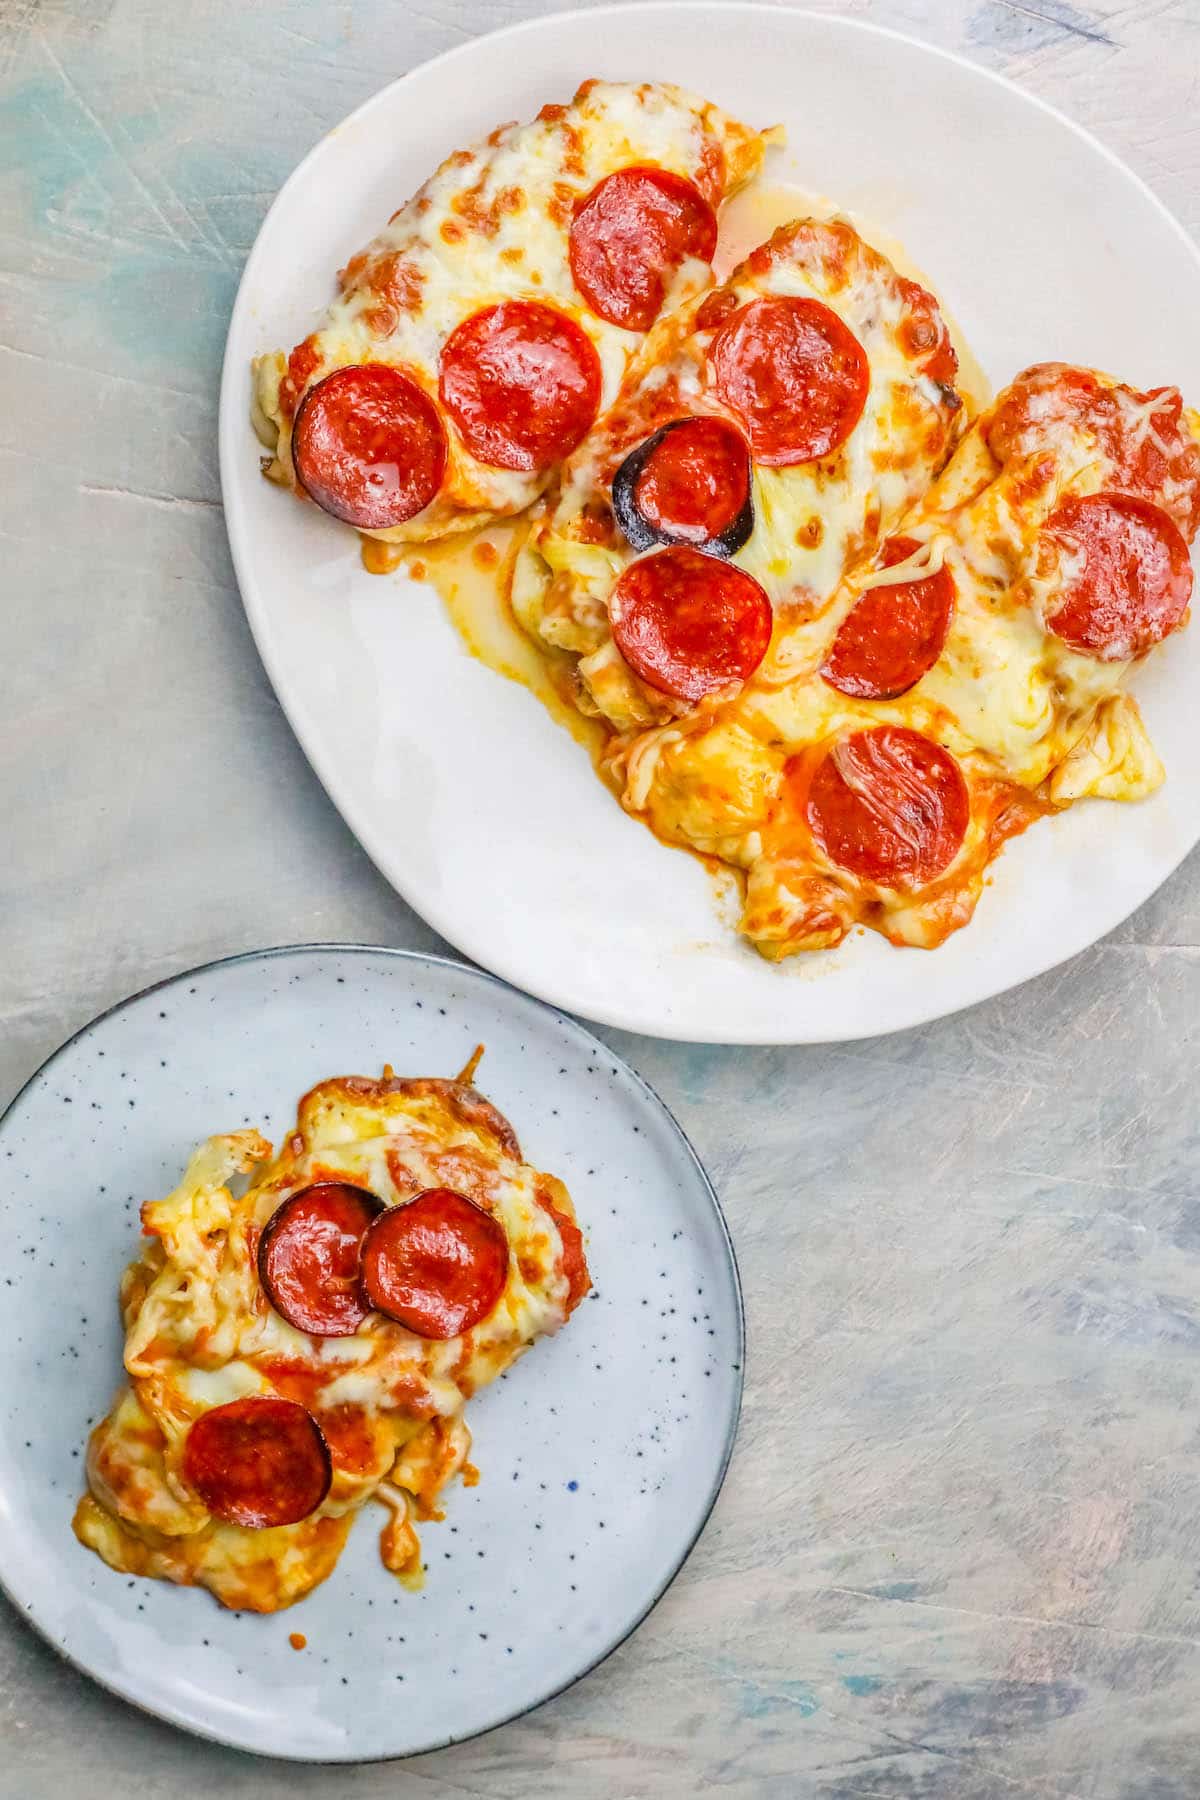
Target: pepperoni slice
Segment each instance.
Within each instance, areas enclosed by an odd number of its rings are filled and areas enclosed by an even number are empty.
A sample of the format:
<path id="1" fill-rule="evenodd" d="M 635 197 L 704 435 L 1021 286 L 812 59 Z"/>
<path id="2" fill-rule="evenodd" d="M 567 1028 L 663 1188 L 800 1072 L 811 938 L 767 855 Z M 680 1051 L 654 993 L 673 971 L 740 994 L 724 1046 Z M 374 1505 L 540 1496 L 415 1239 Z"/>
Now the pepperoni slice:
<path id="1" fill-rule="evenodd" d="M 573 320 L 554 307 L 531 301 L 506 301 L 475 313 L 454 330 L 441 352 L 440 395 L 470 454 L 489 466 L 528 472 L 541 471 L 566 457 L 589 431 L 599 408 L 602 380 L 600 361 L 591 340 Z"/>
<path id="2" fill-rule="evenodd" d="M 820 673 L 829 684 L 844 694 L 863 699 L 892 699 L 908 691 L 937 661 L 945 642 L 955 602 L 955 585 L 948 569 L 943 568 L 932 575 L 866 589 L 842 623 Z M 913 555 L 920 547 L 915 540 L 901 537 L 888 541 L 881 556 L 885 567 L 892 567 Z"/>
<path id="3" fill-rule="evenodd" d="M 766 296 L 746 303 L 721 327 L 709 350 L 718 397 L 744 423 L 755 461 L 772 466 L 794 465 L 824 458 L 846 441 L 864 410 L 870 379 L 869 362 L 861 344 L 836 313 L 818 301 L 804 297 Z"/>
<path id="4" fill-rule="evenodd" d="M 292 455 L 297 477 L 308 495 L 328 513 L 362 529 L 378 530 L 401 524 L 419 514 L 435 497 L 443 479 L 447 454 L 444 428 L 433 400 L 410 377 L 391 365 L 371 363 L 340 368 L 305 393 L 293 426 Z"/>
<path id="5" fill-rule="evenodd" d="M 630 564 L 618 581 L 609 600 L 610 623 L 615 642 L 626 662 L 649 686 L 693 704 L 707 695 L 748 679 L 759 666 L 769 645 L 773 623 L 770 599 L 757 581 L 740 569 L 685 546 L 665 549 Z"/>
<path id="6" fill-rule="evenodd" d="M 192 1423 L 184 1448 L 183 1476 L 212 1515 L 248 1529 L 262 1529 L 295 1523 L 311 1514 L 323 1501 L 332 1480 L 330 1451 L 317 1423 L 304 1407 L 293 1401 L 270 1397 L 247 1397 L 209 1410 Z"/>
<path id="7" fill-rule="evenodd" d="M 372 1307 L 426 1339 L 449 1340 L 474 1327 L 496 1307 L 507 1281 L 509 1250 L 506 1234 L 500 1222 L 469 1198 L 449 1188 L 429 1188 L 409 1202 L 385 1210 L 370 1226 L 362 1245 L 361 1276 L 363 1292 Z"/>
<path id="8" fill-rule="evenodd" d="M 382 1208 L 382 1202 L 365 1190 L 339 1183 L 317 1183 L 290 1197 L 277 1208 L 265 1227 L 259 1244 L 258 1265 L 260 1280 L 274 1309 L 295 1329 L 317 1336 L 352 1336 L 370 1312 L 358 1289 L 358 1266 L 361 1241 L 372 1220 Z"/>
<path id="9" fill-rule="evenodd" d="M 624 534 L 634 549 L 645 550 L 657 544 L 692 544 L 722 556 L 730 556 L 748 540 L 753 528 L 749 454 L 741 433 L 729 423 L 716 417 L 696 417 L 671 421 L 634 449 L 618 468 L 612 480 L 613 511 Z"/>
<path id="10" fill-rule="evenodd" d="M 1098 449 L 1110 464 L 1108 479 L 1113 489 L 1160 504 L 1190 541 L 1200 526 L 1200 449 L 1183 420 L 1182 398 L 1177 389 L 1161 388 L 1143 392 L 1118 384 L 1107 384 L 1092 370 L 1050 362 L 1027 369 L 1000 396 L 984 429 L 989 446 L 1000 462 L 1043 453 L 1061 428 L 1094 434 Z"/>
<path id="11" fill-rule="evenodd" d="M 569 255 L 574 282 L 592 311 L 609 322 L 635 331 L 647 331 L 661 310 L 668 281 L 689 256 L 711 263 L 717 240 L 717 221 L 713 209 L 691 180 L 657 167 L 628 166 L 602 179 L 579 206 L 570 232 Z"/>
<path id="12" fill-rule="evenodd" d="M 883 726 L 858 732 L 837 742 L 817 766 L 808 788 L 806 814 L 813 835 L 832 860 L 859 877 L 888 886 L 922 886 L 949 866 L 963 842 L 971 815 L 967 785 L 955 759 L 930 739 L 908 728 Z"/>
<path id="13" fill-rule="evenodd" d="M 1105 661 L 1121 661 L 1140 656 L 1174 630 L 1189 605 L 1193 578 L 1187 543 L 1176 525 L 1162 509 L 1143 499 L 1126 494 L 1100 493 L 1087 496 L 1070 496 L 1059 503 L 1042 530 L 1061 551 L 1066 573 L 1059 604 L 1047 621 L 1049 628 L 1071 647 Z"/>

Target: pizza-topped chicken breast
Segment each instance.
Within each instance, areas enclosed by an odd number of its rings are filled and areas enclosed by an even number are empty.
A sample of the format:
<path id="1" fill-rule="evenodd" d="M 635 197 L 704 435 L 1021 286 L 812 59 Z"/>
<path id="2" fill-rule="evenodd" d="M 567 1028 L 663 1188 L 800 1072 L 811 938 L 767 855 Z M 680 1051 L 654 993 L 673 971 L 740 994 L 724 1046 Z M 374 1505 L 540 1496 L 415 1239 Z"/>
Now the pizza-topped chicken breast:
<path id="1" fill-rule="evenodd" d="M 766 139 L 699 97 L 667 84 L 588 81 L 569 105 L 547 105 L 531 124 L 500 126 L 483 144 L 452 154 L 370 245 L 341 270 L 341 294 L 320 325 L 290 352 L 267 354 L 255 362 L 255 425 L 267 450 L 266 473 L 368 535 L 395 542 L 423 542 L 522 510 L 539 495 L 615 394 L 630 355 L 661 310 L 708 283 L 717 236 L 716 209 L 761 163 Z"/>
<path id="2" fill-rule="evenodd" d="M 89 1442 L 87 1492 L 75 1512 L 75 1534 L 116 1570 L 207 1587 L 226 1606 L 270 1613 L 301 1598 L 332 1571 L 356 1512 L 371 1498 L 385 1501 L 389 1516 L 380 1541 L 384 1562 L 412 1583 L 422 1568 L 415 1521 L 438 1516 L 437 1495 L 456 1473 L 472 1481 L 465 1403 L 541 1337 L 558 1330 L 591 1286 L 580 1232 L 563 1183 L 525 1163 L 510 1123 L 465 1080 L 397 1079 L 388 1070 L 381 1079 L 335 1077 L 307 1093 L 278 1157 L 254 1130 L 210 1139 L 196 1151 L 177 1190 L 141 1209 L 148 1243 L 121 1282 L 127 1382 Z"/>
<path id="3" fill-rule="evenodd" d="M 1139 799 L 1164 775 L 1125 683 L 1132 668 L 1187 621 L 1200 502 L 1200 421 L 1173 387 L 1139 391 L 1092 369 L 1051 362 L 1028 369 L 976 420 L 959 390 L 957 356 L 939 302 L 840 217 L 793 219 L 714 285 L 717 206 L 756 171 L 770 139 L 671 86 L 585 83 L 573 101 L 450 161 L 343 275 L 344 297 L 291 357 L 261 361 L 259 420 L 273 455 L 268 471 L 371 535 L 421 541 L 527 510 L 499 557 L 502 605 L 534 644 L 555 693 L 591 722 L 596 765 L 627 811 L 666 840 L 733 871 L 745 894 L 740 931 L 768 959 L 836 945 L 858 924 L 899 944 L 933 948 L 972 917 L 989 866 L 1008 838 L 1083 796 Z"/>
<path id="4" fill-rule="evenodd" d="M 957 360 L 936 303 L 923 288 L 903 277 L 846 222 L 805 219 L 779 229 L 719 286 L 660 320 L 638 352 L 615 403 L 564 467 L 560 496 L 534 528 L 516 569 L 512 602 L 518 618 L 545 648 L 574 658 L 574 698 L 583 712 L 600 715 L 619 732 L 690 714 L 698 703 L 726 698 L 761 668 L 764 680 L 787 674 L 791 630 L 823 610 L 849 566 L 873 549 L 944 463 L 964 425 L 963 407 L 954 387 Z"/>
<path id="5" fill-rule="evenodd" d="M 856 922 L 879 930 L 896 943 L 933 947 L 972 917 L 988 864 L 1009 836 L 1084 795 L 1136 800 L 1157 786 L 1163 774 L 1124 682 L 1132 666 L 1186 621 L 1193 580 L 1188 547 L 1200 522 L 1200 422 L 1172 388 L 1139 392 L 1092 370 L 1048 363 L 1023 373 L 973 426 L 947 468 L 874 551 L 849 572 L 826 609 L 788 634 L 786 681 L 755 677 L 735 697 L 690 720 L 653 728 L 612 750 L 626 805 L 666 838 L 721 857 L 746 874 L 745 936 L 770 958 L 837 944 Z"/>

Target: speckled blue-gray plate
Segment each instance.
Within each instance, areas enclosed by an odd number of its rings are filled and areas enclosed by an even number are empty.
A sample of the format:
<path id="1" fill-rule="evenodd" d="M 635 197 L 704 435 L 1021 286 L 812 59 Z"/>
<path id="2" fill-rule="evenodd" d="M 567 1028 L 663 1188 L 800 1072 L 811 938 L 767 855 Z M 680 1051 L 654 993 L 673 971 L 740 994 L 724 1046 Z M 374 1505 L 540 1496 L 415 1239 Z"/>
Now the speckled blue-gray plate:
<path id="1" fill-rule="evenodd" d="M 480 1732 L 536 1705 L 586 1672 L 634 1628 L 679 1569 L 716 1499 L 734 1438 L 742 1383 L 742 1316 L 734 1257 L 710 1184 L 676 1123 L 640 1078 L 579 1025 L 473 969 L 397 951 L 318 946 L 263 953 L 207 966 L 133 998 L 79 1033 L 33 1078 L 0 1124 L 6 1382 L 0 1400 L 0 1580 L 17 1606 L 65 1656 L 119 1694 L 189 1729 L 259 1753 L 332 1761 L 402 1756 Z M 338 1569 L 307 1601 L 271 1619 L 223 1611 L 203 1592 L 117 1576 L 76 1543 L 70 1528 L 89 1426 L 107 1406 L 121 1370 L 116 1283 L 138 1240 L 138 1203 L 173 1187 L 194 1141 L 251 1123 L 277 1140 L 302 1092 L 323 1076 L 351 1072 L 454 1073 L 479 1040 L 488 1046 L 477 1082 L 514 1122 L 530 1160 L 566 1179 L 586 1232 L 595 1290 L 568 1327 L 471 1404 L 479 1487 L 450 1490 L 446 1522 L 424 1527 L 427 1581 L 419 1596 L 403 1590 L 378 1561 L 376 1507 L 358 1520 Z M 309 1640 L 300 1654 L 288 1645 L 293 1630 Z"/>

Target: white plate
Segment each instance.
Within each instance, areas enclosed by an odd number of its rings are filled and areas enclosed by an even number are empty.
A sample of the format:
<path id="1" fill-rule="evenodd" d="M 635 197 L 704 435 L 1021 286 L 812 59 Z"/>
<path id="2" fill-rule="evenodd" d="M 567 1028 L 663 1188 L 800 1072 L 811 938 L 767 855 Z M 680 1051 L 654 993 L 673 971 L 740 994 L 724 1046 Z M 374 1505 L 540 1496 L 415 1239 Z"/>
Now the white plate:
<path id="1" fill-rule="evenodd" d="M 221 467 L 229 534 L 250 624 L 279 698 L 326 789 L 381 870 L 436 929 L 474 959 L 555 1004 L 629 1030 L 708 1042 L 824 1041 L 887 1032 L 940 1016 L 1016 984 L 1083 949 L 1148 898 L 1200 836 L 1193 714 L 1200 636 L 1196 628 L 1152 659 L 1135 684 L 1170 781 L 1143 806 L 1081 805 L 1006 848 L 972 925 L 933 954 L 894 950 L 873 934 L 777 968 L 764 963 L 720 922 L 703 868 L 626 818 L 593 775 L 585 754 L 528 693 L 467 657 L 433 592 L 362 573 L 353 535 L 262 482 L 247 416 L 250 355 L 303 337 L 330 295 L 334 272 L 452 147 L 571 93 L 582 76 L 674 79 L 761 125 L 782 119 L 790 141 L 774 176 L 825 194 L 889 230 L 936 283 L 994 384 L 1041 358 L 1091 362 L 1143 386 L 1174 382 L 1200 401 L 1200 255 L 1149 191 L 1094 140 L 1032 98 L 974 66 L 875 27 L 771 7 L 667 3 L 548 18 L 463 46 L 384 90 L 318 145 L 275 201 L 245 271 L 230 330 L 221 406 Z"/>
<path id="2" fill-rule="evenodd" d="M 78 1033 L 30 1082 L 2 1121 L 5 1377 L 0 1404 L 0 1580 L 18 1609 L 71 1661 L 118 1694 L 190 1730 L 254 1752 L 328 1762 L 410 1755 L 488 1729 L 541 1702 L 585 1673 L 635 1627 L 677 1572 L 712 1509 L 731 1451 L 742 1387 L 742 1317 L 734 1255 L 710 1184 L 677 1124 L 643 1081 L 581 1027 L 472 969 L 398 951 L 314 946 L 235 958 L 183 975 L 130 1000 Z M 83 1481 L 82 1449 L 90 1423 L 107 1408 L 121 1371 L 117 1279 L 138 1244 L 137 1203 L 172 1188 L 192 1145 L 207 1134 L 254 1123 L 278 1140 L 301 1094 L 321 1076 L 349 1072 L 453 1073 L 480 1039 L 488 1045 L 478 1083 L 514 1123 L 529 1158 L 565 1179 L 578 1205 L 596 1290 L 568 1326 L 469 1407 L 481 1485 L 448 1493 L 446 1522 L 422 1528 L 429 1575 L 419 1596 L 405 1591 L 378 1560 L 379 1507 L 367 1506 L 332 1577 L 298 1606 L 269 1618 L 225 1612 L 204 1592 L 116 1575 L 74 1540 L 69 1521 Z M 288 1647 L 293 1630 L 309 1639 L 301 1654 Z"/>

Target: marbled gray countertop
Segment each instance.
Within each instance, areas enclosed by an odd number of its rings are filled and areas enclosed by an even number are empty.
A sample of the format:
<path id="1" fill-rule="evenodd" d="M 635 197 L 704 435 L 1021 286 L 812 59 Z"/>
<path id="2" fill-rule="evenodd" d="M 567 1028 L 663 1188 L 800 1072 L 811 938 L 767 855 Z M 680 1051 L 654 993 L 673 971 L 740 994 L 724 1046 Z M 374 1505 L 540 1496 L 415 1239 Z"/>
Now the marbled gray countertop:
<path id="1" fill-rule="evenodd" d="M 1195 1800 L 1200 1794 L 1200 1240 L 1195 1055 L 1200 1001 L 1200 860 L 1193 858 L 1137 917 L 1075 963 L 971 1013 L 901 1037 L 830 1049 L 724 1050 L 608 1036 L 674 1107 L 716 1177 L 739 1248 L 751 1335 L 746 1410 L 733 1470 L 709 1530 L 676 1586 L 636 1637 L 581 1685 L 529 1718 L 476 1742 L 405 1765 L 331 1771 L 268 1765 L 158 1726 L 75 1676 L 0 1603 L 0 1794 L 26 1800 L 131 1790 L 144 1800 L 192 1796 L 680 1796 L 926 1800 Z M 96 1010 L 153 979 L 232 950 L 317 937 L 443 948 L 374 872 L 312 777 L 262 674 L 235 591 L 219 504 L 215 443 L 218 361 L 240 269 L 272 194 L 312 141 L 385 80 L 464 37 L 545 9 L 526 0 L 278 0 L 258 8 L 224 0 L 0 0 L 0 524 L 6 640 L 0 731 L 4 796 L 0 1099 Z M 1195 0 L 1077 6 L 1062 0 L 852 0 L 844 9 L 960 50 L 1064 108 L 1125 157 L 1194 233 L 1200 226 L 1200 7 Z"/>

